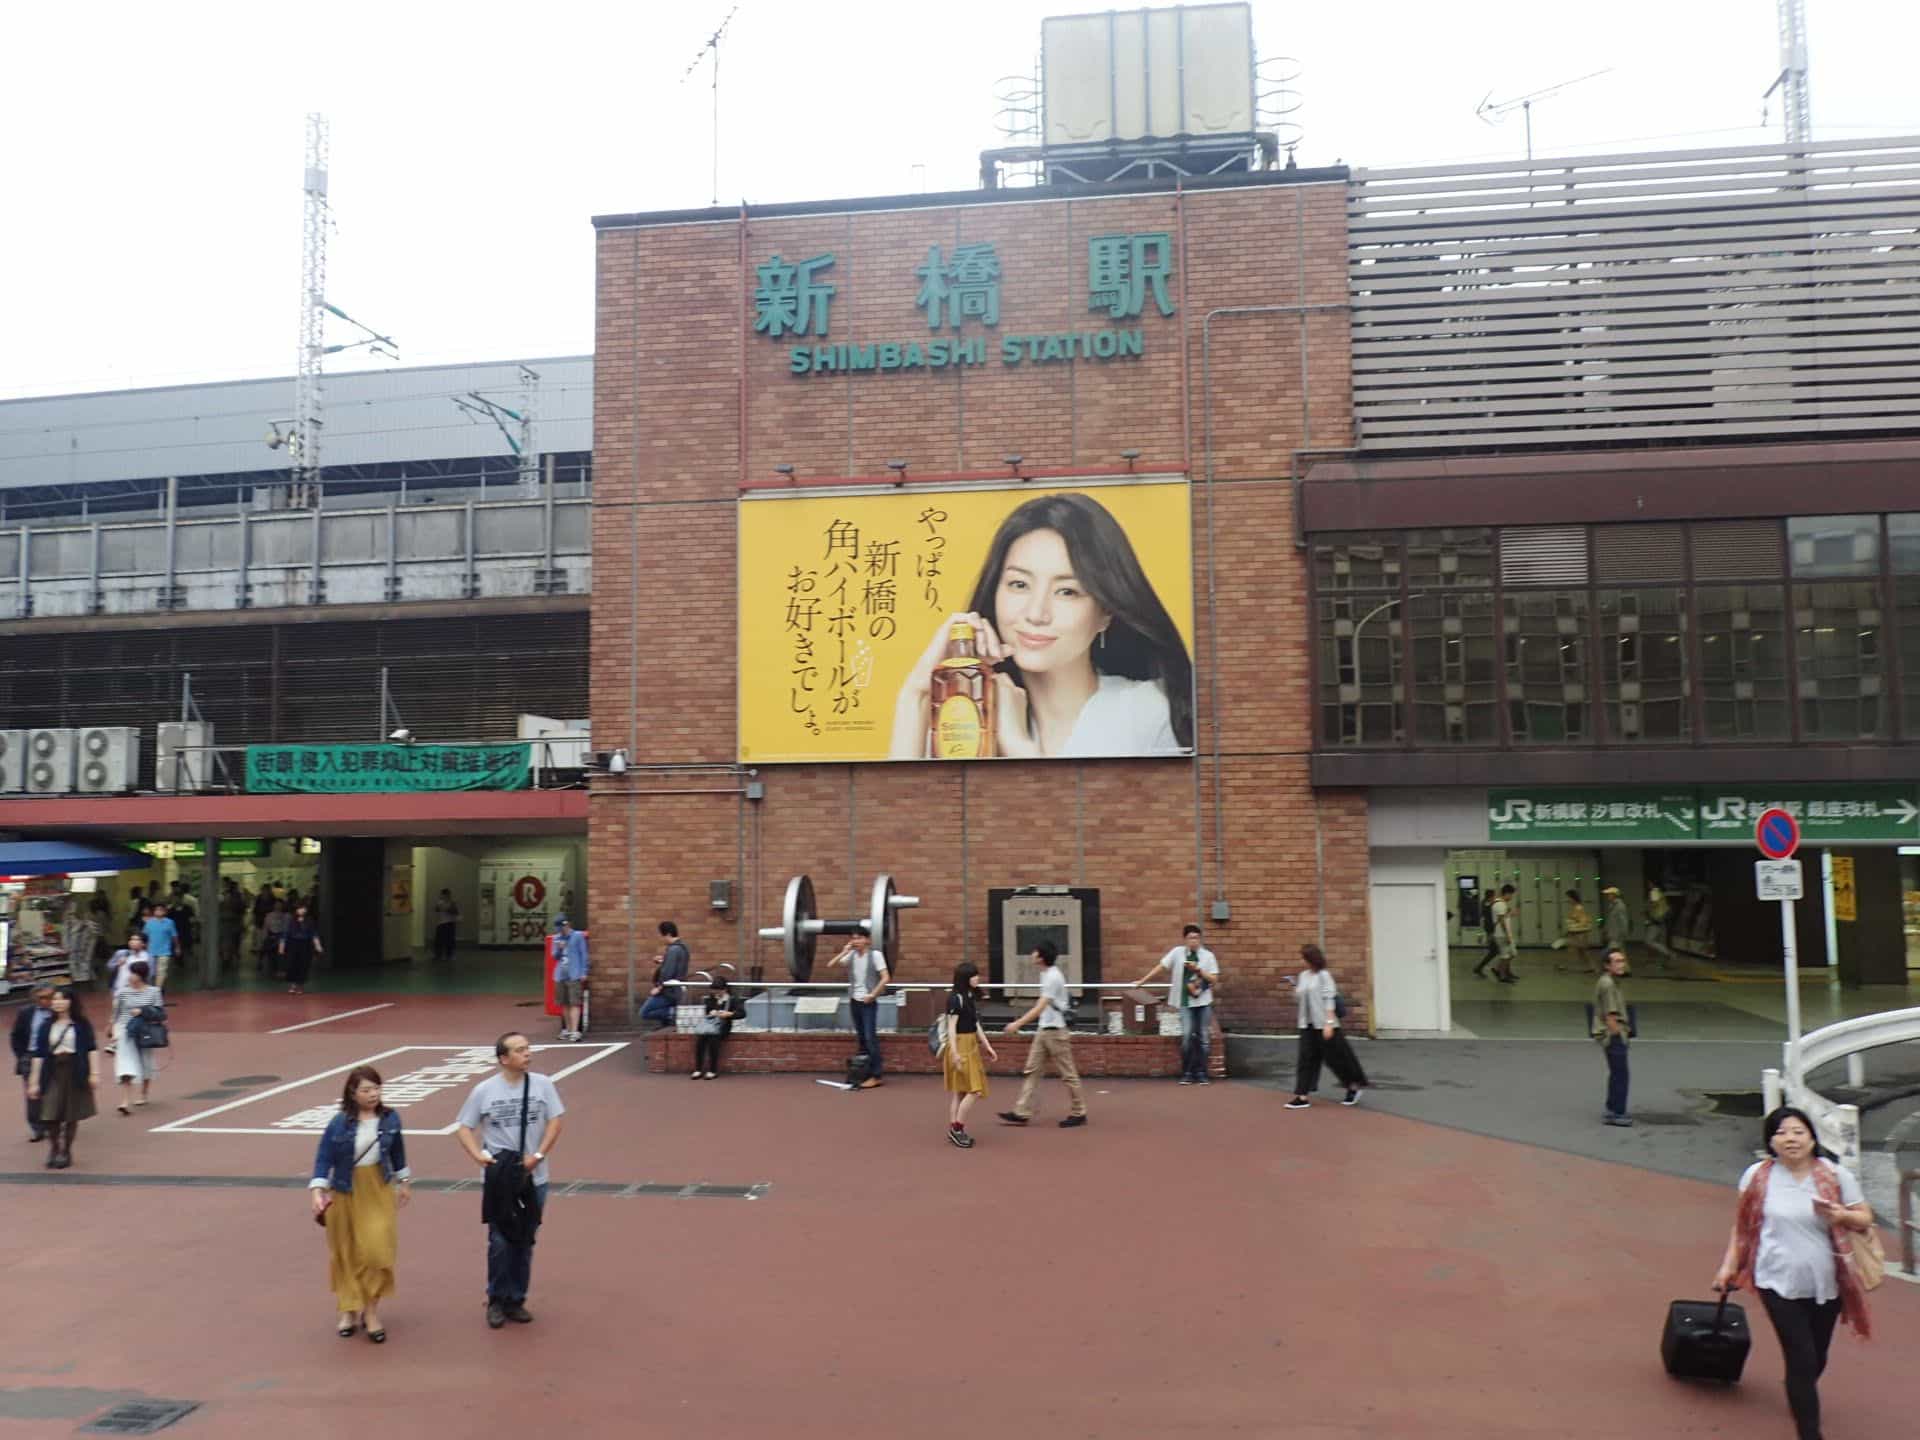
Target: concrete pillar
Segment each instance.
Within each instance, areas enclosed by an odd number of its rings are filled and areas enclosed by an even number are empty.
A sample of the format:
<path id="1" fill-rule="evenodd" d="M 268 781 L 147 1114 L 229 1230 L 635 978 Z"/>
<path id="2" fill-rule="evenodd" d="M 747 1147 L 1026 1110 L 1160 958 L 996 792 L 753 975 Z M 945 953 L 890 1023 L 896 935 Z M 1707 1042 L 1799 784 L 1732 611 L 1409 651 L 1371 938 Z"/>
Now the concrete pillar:
<path id="1" fill-rule="evenodd" d="M 200 988 L 214 988 L 224 983 L 221 973 L 220 954 L 222 918 L 220 912 L 220 838 L 208 837 L 205 841 L 201 895 L 197 913 L 200 947 L 198 966 L 198 984 Z"/>

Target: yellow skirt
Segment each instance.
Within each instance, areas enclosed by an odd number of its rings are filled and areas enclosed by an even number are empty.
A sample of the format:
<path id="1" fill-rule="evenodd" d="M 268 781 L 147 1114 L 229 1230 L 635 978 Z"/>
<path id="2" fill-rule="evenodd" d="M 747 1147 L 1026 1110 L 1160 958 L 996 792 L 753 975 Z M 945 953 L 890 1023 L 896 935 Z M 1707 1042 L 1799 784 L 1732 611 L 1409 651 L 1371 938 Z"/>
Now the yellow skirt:
<path id="1" fill-rule="evenodd" d="M 340 1312 L 359 1311 L 395 1293 L 394 1271 L 397 1255 L 397 1216 L 395 1192 L 385 1179 L 378 1162 L 356 1168 L 351 1192 L 335 1191 L 325 1217 L 331 1286 Z"/>
<path id="2" fill-rule="evenodd" d="M 986 1095 L 989 1089 L 987 1073 L 981 1055 L 978 1036 L 975 1032 L 954 1034 L 951 1042 L 942 1053 L 945 1090 L 958 1094 Z"/>

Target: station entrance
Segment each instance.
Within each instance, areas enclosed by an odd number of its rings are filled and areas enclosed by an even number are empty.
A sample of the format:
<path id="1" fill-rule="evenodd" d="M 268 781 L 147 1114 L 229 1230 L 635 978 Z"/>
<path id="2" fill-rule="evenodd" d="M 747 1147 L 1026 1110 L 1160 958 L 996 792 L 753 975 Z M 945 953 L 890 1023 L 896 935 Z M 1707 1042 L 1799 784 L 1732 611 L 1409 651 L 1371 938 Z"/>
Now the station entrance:
<path id="1" fill-rule="evenodd" d="M 316 925 L 323 949 L 316 955 L 307 989 L 365 992 L 539 994 L 543 979 L 544 938 L 562 913 L 585 929 L 585 835 L 506 835 L 491 836 L 254 836 L 221 838 L 217 868 L 209 863 L 206 840 L 123 840 L 152 859 L 149 869 L 128 871 L 99 882 L 116 945 L 134 927 L 140 906 L 161 899 L 185 915 L 182 969 L 201 987 L 260 989 L 285 985 L 279 942 L 300 910 Z"/>

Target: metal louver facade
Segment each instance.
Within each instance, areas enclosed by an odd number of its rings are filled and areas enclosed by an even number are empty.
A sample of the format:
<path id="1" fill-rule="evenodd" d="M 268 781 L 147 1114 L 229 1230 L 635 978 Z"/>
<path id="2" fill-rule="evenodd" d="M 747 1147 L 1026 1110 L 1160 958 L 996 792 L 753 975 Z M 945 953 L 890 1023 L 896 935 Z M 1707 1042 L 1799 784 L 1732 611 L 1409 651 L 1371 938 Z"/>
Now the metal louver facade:
<path id="1" fill-rule="evenodd" d="M 1920 138 L 1815 143 L 1789 154 L 1771 146 L 1353 172 L 1349 186 L 1349 274 L 1357 445 L 1368 451 L 1804 437 L 1911 430 L 1920 404 Z"/>

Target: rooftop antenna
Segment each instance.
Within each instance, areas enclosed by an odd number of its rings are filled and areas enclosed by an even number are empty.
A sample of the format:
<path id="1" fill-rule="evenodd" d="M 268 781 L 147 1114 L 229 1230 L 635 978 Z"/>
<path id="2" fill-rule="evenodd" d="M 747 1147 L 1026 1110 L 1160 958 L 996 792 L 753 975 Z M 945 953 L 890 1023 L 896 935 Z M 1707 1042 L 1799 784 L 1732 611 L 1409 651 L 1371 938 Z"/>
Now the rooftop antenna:
<path id="1" fill-rule="evenodd" d="M 1526 143 L 1526 159 L 1530 164 L 1533 159 L 1533 140 L 1531 124 L 1531 107 L 1535 101 L 1552 96 L 1580 83 L 1611 72 L 1611 66 L 1585 75 L 1500 102 L 1491 102 L 1491 90 L 1477 108 L 1475 113 L 1485 124 L 1496 125 L 1515 109 L 1521 110 L 1525 121 Z"/>
<path id="2" fill-rule="evenodd" d="M 720 106 L 719 93 L 720 51 L 721 43 L 730 24 L 740 7 L 736 5 L 728 13 L 719 26 L 703 44 L 683 74 L 682 85 L 711 55 L 713 110 L 712 133 L 712 205 L 718 206 L 718 172 L 720 135 L 719 122 Z"/>
<path id="3" fill-rule="evenodd" d="M 1762 101 L 1770 100 L 1776 90 L 1781 91 L 1785 138 L 1789 146 L 1810 144 L 1812 140 L 1808 75 L 1808 54 L 1804 0 L 1776 0 L 1781 69 Z"/>

